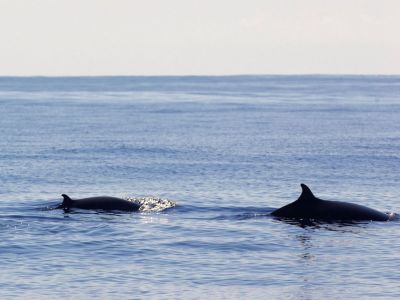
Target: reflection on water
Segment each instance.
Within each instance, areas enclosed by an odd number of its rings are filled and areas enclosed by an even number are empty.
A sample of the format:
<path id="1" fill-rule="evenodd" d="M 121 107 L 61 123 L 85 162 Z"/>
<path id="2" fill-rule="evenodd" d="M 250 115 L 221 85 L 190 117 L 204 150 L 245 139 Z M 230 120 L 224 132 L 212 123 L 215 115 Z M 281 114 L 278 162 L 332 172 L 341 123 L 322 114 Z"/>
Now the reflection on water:
<path id="1" fill-rule="evenodd" d="M 358 229 L 365 228 L 374 221 L 353 221 L 349 220 L 343 221 L 338 220 L 334 221 L 330 221 L 309 219 L 284 218 L 276 217 L 272 217 L 278 220 L 287 224 L 292 225 L 298 226 L 305 229 L 322 229 L 332 231 L 347 232 L 351 232 L 355 233 L 358 232 Z M 385 223 L 384 221 L 380 223 Z"/>
<path id="2" fill-rule="evenodd" d="M 300 243 L 303 250 L 303 251 L 300 255 L 301 259 L 302 259 L 306 262 L 307 262 L 314 258 L 314 256 L 311 252 L 313 247 L 312 243 L 311 236 L 306 234 L 301 234 L 296 237 L 297 239 Z"/>
<path id="3" fill-rule="evenodd" d="M 299 285 L 299 289 L 297 294 L 298 299 L 313 299 L 313 293 L 310 289 L 313 285 L 313 273 L 309 271 L 311 270 L 315 261 L 315 256 L 313 253 L 314 249 L 313 248 L 312 237 L 306 230 L 305 232 L 296 236 L 296 238 L 300 243 L 299 263 L 299 267 L 300 271 L 298 272 L 299 276 L 299 281 L 303 283 Z"/>

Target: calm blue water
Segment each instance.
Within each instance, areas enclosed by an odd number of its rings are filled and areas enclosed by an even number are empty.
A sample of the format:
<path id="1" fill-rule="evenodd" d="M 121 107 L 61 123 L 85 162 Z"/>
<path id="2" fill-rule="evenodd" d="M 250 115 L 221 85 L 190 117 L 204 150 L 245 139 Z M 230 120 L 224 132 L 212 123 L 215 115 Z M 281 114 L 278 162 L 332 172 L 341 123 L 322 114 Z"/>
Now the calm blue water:
<path id="1" fill-rule="evenodd" d="M 400 212 L 400 76 L 239 76 L 235 77 L 111 77 L 77 78 L 0 78 L 0 299 L 54 299 L 59 298 L 150 299 L 350 299 L 400 298 L 400 222 L 364 222 L 350 225 L 328 224 L 304 227 L 277 220 L 268 215 L 272 210 L 296 199 L 300 193 L 300 183 L 307 183 L 316 195 L 324 199 L 350 201 L 388 212 Z M 156 196 L 176 201 L 177 207 L 160 212 L 110 213 L 75 211 L 67 213 L 49 208 L 61 202 L 62 192 L 76 198 L 99 195 L 130 197 Z"/>

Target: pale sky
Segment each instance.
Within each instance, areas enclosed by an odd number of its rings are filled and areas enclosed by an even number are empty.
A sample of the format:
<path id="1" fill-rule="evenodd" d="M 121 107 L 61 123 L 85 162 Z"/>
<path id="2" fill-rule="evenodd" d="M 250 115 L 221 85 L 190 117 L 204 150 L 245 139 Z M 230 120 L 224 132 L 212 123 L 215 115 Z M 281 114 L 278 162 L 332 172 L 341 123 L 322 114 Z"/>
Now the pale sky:
<path id="1" fill-rule="evenodd" d="M 255 74 L 400 74 L 400 0 L 198 0 L 0 0 L 0 75 L 210 75 Z"/>

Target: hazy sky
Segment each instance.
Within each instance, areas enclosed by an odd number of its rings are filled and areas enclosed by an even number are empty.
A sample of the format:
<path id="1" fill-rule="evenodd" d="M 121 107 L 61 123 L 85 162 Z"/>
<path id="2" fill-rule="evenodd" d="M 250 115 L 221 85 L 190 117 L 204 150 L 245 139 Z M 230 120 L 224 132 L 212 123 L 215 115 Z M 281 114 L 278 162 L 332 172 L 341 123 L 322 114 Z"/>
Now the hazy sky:
<path id="1" fill-rule="evenodd" d="M 230 74 L 296 74 L 301 73 L 400 74 L 400 0 L 209 0 L 0 0 L 0 75 L 141 75 Z"/>

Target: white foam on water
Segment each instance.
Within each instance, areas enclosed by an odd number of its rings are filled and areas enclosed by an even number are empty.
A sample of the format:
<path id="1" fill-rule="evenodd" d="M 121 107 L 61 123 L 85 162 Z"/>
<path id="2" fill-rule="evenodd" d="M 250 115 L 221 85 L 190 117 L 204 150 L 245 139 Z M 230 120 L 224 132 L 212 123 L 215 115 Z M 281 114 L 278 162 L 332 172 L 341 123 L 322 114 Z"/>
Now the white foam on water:
<path id="1" fill-rule="evenodd" d="M 127 197 L 127 201 L 128 200 L 140 205 L 139 211 L 146 212 L 159 212 L 172 207 L 176 206 L 176 202 L 170 200 L 157 197 L 153 196 L 148 196 L 144 197 Z"/>

